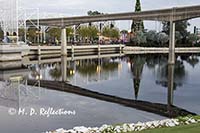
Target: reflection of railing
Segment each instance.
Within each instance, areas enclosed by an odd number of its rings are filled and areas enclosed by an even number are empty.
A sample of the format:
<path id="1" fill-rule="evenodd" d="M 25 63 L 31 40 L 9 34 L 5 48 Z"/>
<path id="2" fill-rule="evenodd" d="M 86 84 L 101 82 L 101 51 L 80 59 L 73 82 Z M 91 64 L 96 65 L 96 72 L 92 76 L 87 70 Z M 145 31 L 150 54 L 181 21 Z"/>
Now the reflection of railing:
<path id="1" fill-rule="evenodd" d="M 23 61 L 24 66 L 25 65 L 36 64 L 41 64 L 48 63 L 46 64 L 50 63 L 61 62 L 61 58 L 60 55 L 54 56 L 56 55 L 51 55 L 45 56 L 47 55 L 41 55 L 40 57 L 39 55 L 37 59 L 35 56 L 31 56 L 30 55 L 29 60 L 27 60 Z M 124 54 L 117 53 L 113 53 L 111 54 L 103 54 L 97 55 L 99 54 L 90 55 L 78 56 L 70 57 L 66 57 L 66 60 L 72 60 L 76 61 L 77 60 L 92 59 L 106 58 L 108 57 L 112 58 L 110 57 L 120 57 L 124 55 Z M 39 57 L 39 61 L 38 59 Z"/>
<path id="2" fill-rule="evenodd" d="M 50 89 L 62 91 L 72 93 L 97 99 L 114 103 L 117 103 L 126 106 L 135 108 L 141 110 L 157 114 L 164 116 L 171 117 L 186 116 L 190 114 L 194 115 L 195 113 L 190 112 L 186 110 L 179 108 L 175 106 L 171 106 L 170 111 L 169 113 L 168 106 L 164 104 L 147 102 L 148 101 L 139 101 L 127 99 L 109 95 L 104 94 L 92 91 L 86 89 L 71 85 L 68 84 L 63 82 L 44 81 L 41 81 L 41 87 L 49 88 Z M 35 81 L 33 80 L 28 80 L 28 84 L 31 85 L 35 83 Z"/>
<path id="3" fill-rule="evenodd" d="M 125 47 L 123 50 L 124 53 L 127 54 L 162 54 L 166 53 L 165 54 L 169 53 L 169 48 L 163 47 L 164 48 L 160 47 Z M 175 53 L 179 54 L 182 53 L 182 54 L 185 53 L 200 53 L 200 48 L 198 47 L 190 47 L 186 48 L 182 47 L 183 48 L 175 48 Z"/>

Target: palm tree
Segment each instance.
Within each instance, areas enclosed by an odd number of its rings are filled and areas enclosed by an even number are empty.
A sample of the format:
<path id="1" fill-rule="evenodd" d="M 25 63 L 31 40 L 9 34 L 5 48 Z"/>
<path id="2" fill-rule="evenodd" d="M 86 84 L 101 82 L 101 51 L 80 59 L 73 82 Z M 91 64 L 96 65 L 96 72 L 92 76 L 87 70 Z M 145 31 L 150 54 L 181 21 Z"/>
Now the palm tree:
<path id="1" fill-rule="evenodd" d="M 4 35 L 4 33 L 2 29 L 1 28 L 0 26 L 0 43 L 2 39 L 3 41 Z"/>

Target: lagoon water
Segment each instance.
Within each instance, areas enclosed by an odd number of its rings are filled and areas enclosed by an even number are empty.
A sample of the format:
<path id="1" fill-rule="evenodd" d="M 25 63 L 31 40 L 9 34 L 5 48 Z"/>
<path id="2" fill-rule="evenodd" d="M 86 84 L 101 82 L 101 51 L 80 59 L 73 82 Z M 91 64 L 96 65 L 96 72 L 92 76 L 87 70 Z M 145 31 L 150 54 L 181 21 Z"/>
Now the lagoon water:
<path id="1" fill-rule="evenodd" d="M 5 133 L 25 133 L 29 132 L 34 133 L 38 133 L 61 128 L 69 129 L 78 126 L 93 126 L 91 127 L 100 126 L 103 124 L 114 124 L 127 122 L 128 123 L 163 119 L 166 118 L 155 113 L 151 113 L 118 104 L 92 98 L 55 90 L 51 90 L 47 88 L 43 88 L 26 86 L 25 83 L 26 79 L 38 79 L 39 77 L 44 80 L 59 81 L 64 80 L 69 83 L 78 86 L 100 93 L 127 99 L 155 103 L 159 103 L 166 105 L 171 104 L 182 109 L 189 111 L 196 114 L 200 114 L 200 81 L 200 56 L 193 54 L 186 54 L 177 56 L 176 64 L 171 66 L 172 69 L 168 69 L 167 60 L 167 55 L 131 55 L 91 59 L 91 58 L 76 60 L 71 60 L 61 59 L 53 62 L 36 64 L 38 63 L 27 64 L 23 66 L 23 69 L 20 68 L 21 73 L 24 73 L 23 86 L 16 82 L 12 83 L 3 81 L 3 79 L 6 75 L 14 73 L 13 69 L 12 70 L 2 70 L 1 72 L 2 82 L 0 82 L 0 124 L 0 132 Z M 47 116 L 33 115 L 34 116 L 24 115 L 9 114 L 10 108 L 16 109 L 16 110 L 25 108 L 29 112 L 31 108 L 38 112 L 42 108 L 48 109 L 49 108 L 71 110 L 77 111 L 75 115 L 55 116 L 45 117 Z M 169 85 L 171 85 L 173 91 L 169 94 Z M 170 74 L 174 74 L 174 78 L 170 79 L 169 80 Z M 19 72 L 18 67 L 15 71 Z M 12 74 L 16 76 L 18 74 Z"/>

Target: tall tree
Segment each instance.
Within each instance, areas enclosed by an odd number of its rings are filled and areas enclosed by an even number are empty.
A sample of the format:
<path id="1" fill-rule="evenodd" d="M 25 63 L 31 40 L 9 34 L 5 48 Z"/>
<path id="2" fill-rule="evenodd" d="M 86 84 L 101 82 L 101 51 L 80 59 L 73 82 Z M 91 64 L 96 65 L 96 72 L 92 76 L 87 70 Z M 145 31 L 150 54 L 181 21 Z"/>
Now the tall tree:
<path id="1" fill-rule="evenodd" d="M 32 42 L 38 42 L 36 41 L 37 39 L 37 33 L 35 33 L 39 30 L 37 28 L 33 27 L 31 28 L 29 28 L 27 34 L 28 40 Z"/>
<path id="2" fill-rule="evenodd" d="M 0 41 L 3 40 L 4 36 L 4 33 L 2 29 L 1 28 L 0 26 Z"/>
<path id="3" fill-rule="evenodd" d="M 95 26 L 91 26 L 89 27 L 88 28 L 88 32 L 89 30 L 88 35 L 88 37 L 91 38 L 89 39 L 93 41 L 94 39 L 98 37 L 98 33 L 99 31 L 97 27 Z"/>
<path id="4" fill-rule="evenodd" d="M 118 39 L 120 35 L 119 34 L 119 29 L 115 28 L 110 28 L 109 26 L 105 26 L 107 27 L 104 27 L 102 31 L 102 35 L 108 37 L 117 39 L 117 37 Z"/>
<path id="5" fill-rule="evenodd" d="M 51 28 L 48 32 L 49 36 L 50 34 L 51 39 L 55 40 L 53 41 L 60 40 L 61 36 L 61 29 L 57 28 Z"/>
<path id="6" fill-rule="evenodd" d="M 81 26 L 78 31 L 78 32 L 80 36 L 81 38 L 82 36 L 82 38 L 86 43 L 86 39 L 88 39 L 92 41 L 96 39 L 98 36 L 99 35 L 97 35 L 99 31 L 97 27 L 93 25 L 94 26 Z"/>
<path id="7" fill-rule="evenodd" d="M 98 11 L 91 11 L 91 10 L 87 12 L 88 16 L 92 16 L 101 15 L 104 14 Z M 92 26 L 92 23 L 90 21 L 89 26 Z"/>
<path id="8" fill-rule="evenodd" d="M 19 39 L 20 41 L 24 41 L 25 43 L 25 29 L 21 28 L 19 28 L 18 31 Z"/>
<path id="9" fill-rule="evenodd" d="M 91 11 L 91 10 L 86 13 L 90 16 L 92 16 L 104 14 L 97 11 Z"/>
<path id="10" fill-rule="evenodd" d="M 188 21 L 179 21 L 181 22 L 176 22 L 176 28 L 175 28 L 177 36 L 176 34 L 177 37 L 179 33 L 180 35 L 180 37 L 175 39 L 178 41 L 176 42 L 180 43 L 184 43 L 182 44 L 188 43 L 186 42 L 189 35 L 189 32 L 187 31 L 187 27 L 191 25 L 190 24 Z M 168 22 L 163 22 L 163 32 L 164 32 L 169 35 L 170 27 L 169 25 L 171 24 Z"/>
<path id="11" fill-rule="evenodd" d="M 67 27 L 66 30 L 66 35 L 67 37 L 71 37 L 74 31 L 72 27 Z"/>
<path id="12" fill-rule="evenodd" d="M 86 41 L 86 39 L 88 35 L 89 30 L 88 32 L 88 27 L 86 26 L 82 26 L 78 29 L 78 33 L 81 38 L 81 41 L 82 39 L 85 43 Z"/>
<path id="13" fill-rule="evenodd" d="M 144 25 L 143 21 L 137 21 L 133 20 L 131 27 L 132 32 L 144 31 Z M 136 0 L 135 11 L 136 12 L 140 12 L 141 10 L 141 5 L 140 0 Z"/>

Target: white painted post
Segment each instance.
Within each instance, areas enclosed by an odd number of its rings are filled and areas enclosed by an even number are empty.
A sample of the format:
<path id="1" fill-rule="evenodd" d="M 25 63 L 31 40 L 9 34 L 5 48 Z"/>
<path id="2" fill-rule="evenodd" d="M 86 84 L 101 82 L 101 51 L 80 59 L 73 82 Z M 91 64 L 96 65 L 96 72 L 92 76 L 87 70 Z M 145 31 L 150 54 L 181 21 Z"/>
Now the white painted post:
<path id="1" fill-rule="evenodd" d="M 120 57 L 122 53 L 122 44 L 120 42 Z"/>
<path id="2" fill-rule="evenodd" d="M 119 46 L 120 44 L 120 53 L 122 49 L 122 44 L 120 42 Z"/>
<path id="3" fill-rule="evenodd" d="M 100 54 L 101 50 L 101 47 L 99 42 L 98 47 L 98 51 Z"/>
<path id="4" fill-rule="evenodd" d="M 38 55 L 41 55 L 41 47 L 42 46 L 38 45 Z"/>
<path id="5" fill-rule="evenodd" d="M 66 32 L 66 28 L 64 27 L 62 27 L 61 36 L 61 55 L 63 56 L 67 56 L 67 41 Z"/>
<path id="6" fill-rule="evenodd" d="M 168 63 L 171 64 L 175 64 L 175 23 L 176 22 L 170 21 L 170 33 L 169 48 L 169 59 Z"/>
<path id="7" fill-rule="evenodd" d="M 71 50 L 73 55 L 74 53 L 75 49 L 74 51 L 74 45 L 72 43 Z"/>

